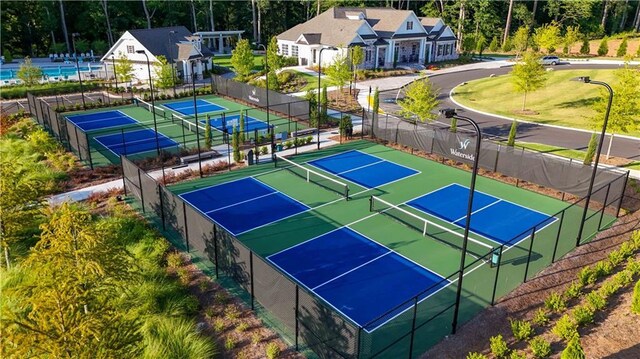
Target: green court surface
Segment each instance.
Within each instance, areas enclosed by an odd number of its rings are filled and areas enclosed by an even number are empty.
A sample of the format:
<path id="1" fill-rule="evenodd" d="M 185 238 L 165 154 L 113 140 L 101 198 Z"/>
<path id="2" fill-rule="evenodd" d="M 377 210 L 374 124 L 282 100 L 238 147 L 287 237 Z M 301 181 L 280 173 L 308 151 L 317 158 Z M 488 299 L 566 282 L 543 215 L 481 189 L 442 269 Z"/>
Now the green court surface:
<path id="1" fill-rule="evenodd" d="M 454 183 L 469 186 L 470 173 L 366 141 L 358 141 L 315 152 L 298 155 L 291 160 L 301 163 L 354 149 L 415 170 L 420 173 L 379 187 L 370 189 L 318 169 L 314 170 L 349 184 L 350 199 L 346 200 L 338 194 L 322 188 L 270 163 L 175 185 L 169 188 L 175 195 L 246 177 L 252 177 L 308 206 L 310 210 L 240 234 L 237 238 L 256 254 L 264 258 L 338 228 L 346 226 L 449 280 L 449 284 L 426 299 L 417 301 L 417 306 L 396 316 L 380 327 L 370 332 L 361 331 L 359 347 L 361 358 L 377 354 L 387 357 L 408 356 L 415 314 L 415 340 L 413 346 L 414 355 L 422 353 L 450 333 L 453 313 L 462 243 L 452 243 L 435 239 L 386 215 L 370 211 L 370 196 L 374 195 L 393 204 L 400 204 Z M 476 190 L 556 218 L 554 222 L 516 244 L 499 248 L 497 244 L 473 234 L 470 236 L 497 248 L 496 253 L 502 252 L 497 266 L 491 263 L 493 253 L 487 251 L 484 256 L 468 254 L 462 291 L 459 324 L 464 324 L 484 308 L 522 283 L 574 248 L 583 209 L 552 198 L 483 177 L 478 177 Z M 590 212 L 584 231 L 583 242 L 597 233 L 598 227 L 606 227 L 615 221 L 616 217 Z M 410 210 L 419 215 L 460 234 L 463 228 L 440 219 Z M 511 219 L 501 217 L 493 220 L 507 223 Z M 458 205 L 466 209 L 466 201 Z"/>
<path id="2" fill-rule="evenodd" d="M 237 115 L 241 112 L 245 115 L 266 122 L 268 114 L 264 111 L 240 104 L 227 99 L 212 95 L 198 96 L 198 99 L 206 100 L 224 107 L 227 110 L 211 113 L 198 113 L 198 120 L 200 127 L 197 131 L 195 125 L 196 121 L 194 116 L 184 116 L 161 105 L 167 103 L 188 101 L 189 98 L 176 99 L 165 101 L 156 101 L 155 105 L 159 109 L 156 113 L 156 124 L 158 132 L 179 144 L 174 148 L 164 148 L 165 151 L 173 152 L 197 148 L 198 142 L 196 131 L 200 134 L 200 148 L 206 152 L 204 138 L 204 124 L 207 114 L 219 116 L 223 113 L 227 116 Z M 89 148 L 91 152 L 91 159 L 94 166 L 101 166 L 119 162 L 119 157 L 95 139 L 97 137 L 142 129 L 154 129 L 154 120 L 153 115 L 143 103 L 138 106 L 132 105 L 124 107 L 104 109 L 98 109 L 65 114 L 71 115 L 95 113 L 117 109 L 140 123 L 95 130 L 88 132 Z M 272 113 L 269 117 L 269 122 L 274 128 L 275 133 L 286 132 L 290 133 L 297 130 L 305 128 L 305 126 L 291 120 L 276 115 Z M 222 132 L 212 129 L 213 147 L 224 143 L 224 138 Z M 133 159 L 157 155 L 155 149 L 147 152 L 138 153 L 128 156 Z M 256 135 L 250 131 L 244 136 L 247 142 L 251 141 Z M 79 137 L 85 135 L 79 128 L 77 132 Z"/>

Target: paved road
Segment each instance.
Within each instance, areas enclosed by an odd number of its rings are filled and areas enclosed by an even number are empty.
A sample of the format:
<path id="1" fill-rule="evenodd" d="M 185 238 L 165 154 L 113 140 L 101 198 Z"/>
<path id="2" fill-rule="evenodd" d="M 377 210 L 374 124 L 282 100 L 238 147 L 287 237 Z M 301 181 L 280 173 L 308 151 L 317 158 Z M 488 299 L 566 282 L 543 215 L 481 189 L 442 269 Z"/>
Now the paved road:
<path id="1" fill-rule="evenodd" d="M 539 143 L 574 149 L 586 149 L 590 136 L 590 132 L 570 129 L 558 128 L 527 123 L 519 123 L 517 140 L 526 142 Z M 499 75 L 505 74 L 512 70 L 508 67 L 495 69 L 482 69 L 431 75 L 430 79 L 436 87 L 441 89 L 440 99 L 442 103 L 441 108 L 450 107 L 454 108 L 457 106 L 449 99 L 449 94 L 452 89 L 463 82 L 488 77 L 492 74 Z M 478 122 L 484 133 L 497 136 L 507 137 L 511 124 L 509 120 L 462 109 L 458 111 L 461 115 L 470 117 Z M 616 137 L 611 148 L 612 155 L 640 161 L 640 139 L 631 139 Z M 397 104 L 385 103 L 385 99 L 395 99 L 398 91 L 394 90 L 380 93 L 381 107 L 387 112 L 393 113 L 398 110 Z M 618 65 L 584 65 L 559 65 L 553 68 L 557 71 L 572 69 L 616 68 Z M 608 146 L 608 136 L 604 149 Z"/>

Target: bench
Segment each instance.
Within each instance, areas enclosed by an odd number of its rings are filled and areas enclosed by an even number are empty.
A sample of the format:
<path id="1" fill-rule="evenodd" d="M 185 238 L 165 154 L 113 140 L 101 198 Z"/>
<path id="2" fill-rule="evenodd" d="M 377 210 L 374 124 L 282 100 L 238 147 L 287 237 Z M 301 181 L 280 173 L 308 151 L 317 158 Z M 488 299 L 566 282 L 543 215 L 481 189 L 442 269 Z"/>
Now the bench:
<path id="1" fill-rule="evenodd" d="M 189 163 L 198 161 L 200 158 L 201 160 L 212 159 L 221 156 L 219 152 L 218 152 L 214 150 L 211 151 L 203 152 L 199 155 L 197 154 L 185 156 L 180 158 L 181 165 L 182 164 L 187 164 Z"/>
<path id="2" fill-rule="evenodd" d="M 294 137 L 298 137 L 312 134 L 316 132 L 316 129 L 314 128 L 307 128 L 309 129 L 304 129 L 292 132 L 291 136 Z"/>

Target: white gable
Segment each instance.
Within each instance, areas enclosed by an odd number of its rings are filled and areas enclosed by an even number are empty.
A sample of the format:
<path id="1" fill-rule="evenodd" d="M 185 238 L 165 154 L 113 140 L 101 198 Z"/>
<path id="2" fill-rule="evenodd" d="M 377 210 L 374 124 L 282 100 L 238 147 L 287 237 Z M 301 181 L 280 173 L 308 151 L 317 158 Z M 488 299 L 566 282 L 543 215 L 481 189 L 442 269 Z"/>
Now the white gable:
<path id="1" fill-rule="evenodd" d="M 441 37 L 455 37 L 455 35 L 451 28 L 448 25 L 440 36 Z"/>
<path id="2" fill-rule="evenodd" d="M 370 35 L 376 35 L 377 37 L 377 34 L 366 21 L 363 21 L 361 26 L 358 28 L 357 32 L 358 34 L 363 36 Z"/>
<path id="3" fill-rule="evenodd" d="M 156 57 L 151 53 L 133 36 L 127 31 L 126 31 L 111 48 L 106 52 L 101 61 L 112 60 L 111 54 L 115 54 L 116 59 L 120 58 L 123 54 L 125 56 L 130 60 L 136 62 L 146 62 L 147 60 L 144 54 L 139 54 L 135 51 L 141 50 L 145 50 L 151 63 L 158 61 Z"/>
<path id="4" fill-rule="evenodd" d="M 443 21 L 440 19 L 438 19 L 438 20 L 434 26 L 433 27 L 431 31 L 431 33 L 436 33 L 440 31 L 440 30 L 444 25 Z"/>
<path id="5" fill-rule="evenodd" d="M 414 34 L 417 36 L 421 36 L 427 34 L 419 18 L 418 18 L 412 11 L 402 23 L 398 29 L 396 29 L 395 34 Z"/>

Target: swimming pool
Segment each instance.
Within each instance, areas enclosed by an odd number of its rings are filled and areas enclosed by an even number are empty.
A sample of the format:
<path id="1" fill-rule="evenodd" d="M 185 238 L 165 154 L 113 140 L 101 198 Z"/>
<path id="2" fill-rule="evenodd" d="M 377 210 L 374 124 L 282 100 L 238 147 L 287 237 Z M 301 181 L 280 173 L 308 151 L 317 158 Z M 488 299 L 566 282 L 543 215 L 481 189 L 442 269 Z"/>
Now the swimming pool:
<path id="1" fill-rule="evenodd" d="M 71 67 L 55 66 L 51 66 L 47 67 L 40 67 L 42 70 L 44 75 L 51 77 L 62 76 L 60 77 L 69 76 L 73 76 L 77 74 L 77 70 L 75 66 Z M 17 75 L 19 68 L 14 68 L 10 69 L 0 69 L 0 80 L 13 80 L 18 78 Z M 81 72 L 89 72 L 96 71 L 102 69 L 102 65 L 97 65 L 93 66 L 79 66 Z"/>

